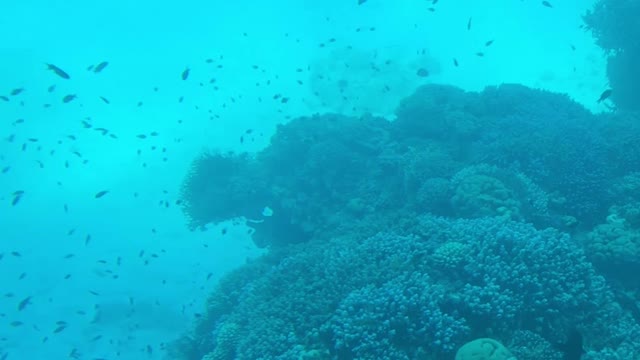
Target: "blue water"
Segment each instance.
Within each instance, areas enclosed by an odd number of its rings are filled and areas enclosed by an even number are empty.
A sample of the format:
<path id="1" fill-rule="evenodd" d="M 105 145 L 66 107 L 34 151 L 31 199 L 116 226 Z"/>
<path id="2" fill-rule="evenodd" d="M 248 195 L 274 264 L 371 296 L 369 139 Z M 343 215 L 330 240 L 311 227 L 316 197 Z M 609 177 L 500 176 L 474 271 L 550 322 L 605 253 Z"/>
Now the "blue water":
<path id="1" fill-rule="evenodd" d="M 231 223 L 211 224 L 209 231 L 189 231 L 186 217 L 176 203 L 191 162 L 205 149 L 254 153 L 266 147 L 277 126 L 299 116 L 329 112 L 357 115 L 367 112 L 391 118 L 399 101 L 424 83 L 444 83 L 475 91 L 507 82 L 564 93 L 594 112 L 608 111 L 606 106 L 595 102 L 607 84 L 605 57 L 589 33 L 579 28 L 582 14 L 593 4 L 583 1 L 561 1 L 549 9 L 534 1 L 440 1 L 433 13 L 428 2 L 370 0 L 359 6 L 356 1 L 193 1 L 171 2 L 118 0 L 102 2 L 25 0 L 5 2 L 0 13 L 0 94 L 10 98 L 0 104 L 0 194 L 0 354 L 9 359 L 95 359 L 164 359 L 163 347 L 191 328 L 217 278 L 261 253 L 243 227 Z M 332 79 L 343 78 L 348 84 L 348 101 L 311 73 Z M 391 65 L 384 72 L 372 71 L 369 64 L 388 58 Z M 46 63 L 54 64 L 71 75 L 67 80 L 46 69 Z M 99 74 L 86 69 L 103 61 L 109 64 Z M 416 68 L 429 68 L 429 77 L 416 77 Z M 290 99 L 286 104 L 272 99 L 277 93 Z M 62 100 L 66 94 L 78 96 L 66 104 Z M 15 205 L 15 191 L 25 191 Z M 190 76 L 184 81 L 180 75 L 188 68 Z M 103 197 L 95 198 L 97 191 L 109 190 Z M 8 95 L 15 89 L 25 89 L 15 96 Z M 222 228 L 230 229 L 226 236 L 219 236 Z M 239 140 L 251 128 L 252 136 Z M 107 128 L 107 136 L 94 128 Z M 389 88 L 383 97 L 378 90 Z"/>

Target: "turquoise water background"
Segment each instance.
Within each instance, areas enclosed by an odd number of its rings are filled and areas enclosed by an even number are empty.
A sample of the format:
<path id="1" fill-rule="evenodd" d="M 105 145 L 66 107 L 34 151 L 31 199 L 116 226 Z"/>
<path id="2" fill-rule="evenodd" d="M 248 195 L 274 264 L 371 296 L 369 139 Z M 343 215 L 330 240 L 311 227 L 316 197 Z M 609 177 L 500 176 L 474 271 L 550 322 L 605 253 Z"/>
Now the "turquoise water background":
<path id="1" fill-rule="evenodd" d="M 473 90 L 510 81 L 567 94 L 593 111 L 607 110 L 595 101 L 607 85 L 604 56 L 581 26 L 581 16 L 592 4 L 586 1 L 556 1 L 550 9 L 535 1 L 441 1 L 429 12 L 430 2 L 370 0 L 359 6 L 356 1 L 183 2 L 121 1 L 102 2 L 29 0 L 4 3 L 0 15 L 0 95 L 9 95 L 10 102 L 0 101 L 0 168 L 8 168 L 0 177 L 0 275 L 3 287 L 0 297 L 0 354 L 8 354 L 6 359 L 64 359 L 77 352 L 84 359 L 163 359 L 162 346 L 179 336 L 202 310 L 207 293 L 222 274 L 258 254 L 244 228 L 225 224 L 212 225 L 208 232 L 190 232 L 177 202 L 181 183 L 193 159 L 206 149 L 254 152 L 266 146 L 276 126 L 293 117 L 331 111 L 356 114 L 369 111 L 392 118 L 395 104 L 422 83 L 446 83 Z M 315 80 L 319 74 L 353 83 L 349 101 L 342 101 L 333 88 Z M 393 71 L 373 73 L 368 65 L 375 59 L 390 59 Z M 45 63 L 53 63 L 71 74 L 67 81 L 46 70 Z M 83 119 L 118 136 L 114 139 L 82 126 Z M 109 64 L 101 73 L 87 72 L 87 67 L 107 60 Z M 287 104 L 272 100 L 275 93 L 291 98 Z M 425 67 L 430 71 L 426 78 L 416 76 L 416 69 Z M 13 207 L 14 191 L 25 191 L 19 202 Z M 63 95 L 76 94 L 76 100 L 63 104 Z M 27 307 L 19 311 L 18 304 L 30 296 Z M 183 81 L 180 74 L 189 67 L 190 77 Z M 23 87 L 23 93 L 10 97 L 10 91 Z M 103 198 L 95 199 L 95 192 L 109 190 Z M 159 133 L 141 140 L 137 134 Z M 61 320 L 67 327 L 55 333 Z M 252 136 L 238 141 L 251 128 Z M 391 89 L 383 94 L 380 89 L 389 84 Z M 232 229 L 221 237 L 220 228 Z M 348 72 L 341 64 L 352 64 Z"/>

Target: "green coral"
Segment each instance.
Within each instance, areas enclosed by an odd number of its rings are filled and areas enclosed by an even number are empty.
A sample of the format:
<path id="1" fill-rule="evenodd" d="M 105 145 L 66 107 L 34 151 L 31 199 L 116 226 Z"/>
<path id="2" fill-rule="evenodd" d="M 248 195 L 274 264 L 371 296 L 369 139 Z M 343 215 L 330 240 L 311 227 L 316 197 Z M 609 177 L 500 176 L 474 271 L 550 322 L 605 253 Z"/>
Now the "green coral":
<path id="1" fill-rule="evenodd" d="M 467 343 L 460 348 L 456 354 L 455 360 L 517 360 L 506 347 L 496 340 L 489 338 L 480 338 Z"/>

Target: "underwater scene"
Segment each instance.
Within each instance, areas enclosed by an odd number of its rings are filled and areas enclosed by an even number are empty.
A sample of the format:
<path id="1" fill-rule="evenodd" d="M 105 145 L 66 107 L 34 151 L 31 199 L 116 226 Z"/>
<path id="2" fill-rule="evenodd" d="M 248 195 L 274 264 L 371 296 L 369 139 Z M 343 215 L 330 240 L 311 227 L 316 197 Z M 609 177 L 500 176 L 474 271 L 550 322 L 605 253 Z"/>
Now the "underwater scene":
<path id="1" fill-rule="evenodd" d="M 0 230 L 0 359 L 159 360 L 377 360 L 640 360 L 640 65 L 640 0 L 468 0 L 184 1 L 176 3 L 149 0 L 104 2 L 23 0 L 4 3 L 0 12 Z"/>

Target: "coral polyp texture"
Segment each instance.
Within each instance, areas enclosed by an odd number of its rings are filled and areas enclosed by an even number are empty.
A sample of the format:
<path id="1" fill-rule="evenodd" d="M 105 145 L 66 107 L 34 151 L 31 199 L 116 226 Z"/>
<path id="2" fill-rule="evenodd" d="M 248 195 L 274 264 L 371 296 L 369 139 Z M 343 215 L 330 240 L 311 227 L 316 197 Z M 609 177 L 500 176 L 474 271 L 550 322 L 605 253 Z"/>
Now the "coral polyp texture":
<path id="1" fill-rule="evenodd" d="M 640 162 L 640 117 L 631 113 L 594 115 L 564 96 L 511 84 L 488 88 L 481 92 L 467 92 L 450 86 L 426 85 L 401 102 L 394 120 L 371 116 L 355 117 L 330 114 L 299 118 L 279 126 L 268 147 L 253 155 L 207 153 L 195 161 L 183 188 L 184 208 L 194 227 L 235 217 L 244 217 L 255 230 L 253 240 L 271 251 L 222 278 L 207 303 L 207 312 L 192 332 L 176 343 L 180 359 L 453 359 L 459 348 L 475 339 L 493 339 L 517 359 L 561 359 L 568 350 L 577 333 L 584 339 L 585 360 L 628 359 L 640 357 L 640 313 L 634 295 L 640 288 L 615 269 L 636 269 L 640 252 L 640 182 L 636 167 Z M 273 211 L 267 215 L 260 213 L 266 205 Z"/>

